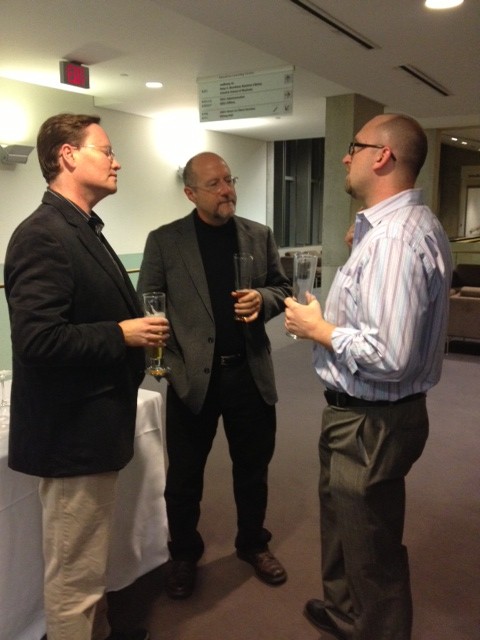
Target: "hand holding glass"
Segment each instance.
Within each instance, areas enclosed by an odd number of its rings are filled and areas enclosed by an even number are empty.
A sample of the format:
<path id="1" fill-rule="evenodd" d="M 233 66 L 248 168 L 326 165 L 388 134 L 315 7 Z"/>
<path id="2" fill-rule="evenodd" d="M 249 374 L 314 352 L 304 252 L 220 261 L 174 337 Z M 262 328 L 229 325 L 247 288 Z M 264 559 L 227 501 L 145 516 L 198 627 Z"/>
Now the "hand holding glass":
<path id="1" fill-rule="evenodd" d="M 315 281 L 317 262 L 318 258 L 314 255 L 303 253 L 297 253 L 294 255 L 293 274 L 293 294 L 299 304 L 307 304 L 306 294 L 307 292 L 312 293 Z M 290 333 L 286 334 L 297 340 L 297 336 Z"/>
<path id="2" fill-rule="evenodd" d="M 163 362 L 163 348 L 159 346 L 157 347 L 151 347 L 147 348 L 147 355 L 148 365 L 145 372 L 157 378 L 169 376 L 170 371 L 169 367 L 165 366 Z M 144 310 L 146 316 L 166 317 L 166 297 L 164 292 L 149 292 L 143 294 Z"/>
<path id="3" fill-rule="evenodd" d="M 234 256 L 235 284 L 235 290 L 239 295 L 244 294 L 251 288 L 253 267 L 253 255 L 243 252 L 233 254 Z M 246 322 L 246 316 L 235 314 L 235 320 L 242 322 Z"/>

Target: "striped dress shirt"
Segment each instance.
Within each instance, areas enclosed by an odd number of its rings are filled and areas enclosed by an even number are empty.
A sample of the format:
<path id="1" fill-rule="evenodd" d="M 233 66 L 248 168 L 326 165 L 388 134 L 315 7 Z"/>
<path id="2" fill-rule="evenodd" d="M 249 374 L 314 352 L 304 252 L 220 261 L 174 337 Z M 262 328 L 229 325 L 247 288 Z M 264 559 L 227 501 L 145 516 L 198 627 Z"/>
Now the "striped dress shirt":
<path id="1" fill-rule="evenodd" d="M 368 400 L 383 400 L 394 401 L 414 393 L 425 392 L 439 381 L 441 372 L 448 315 L 448 303 L 452 268 L 449 241 L 438 219 L 423 202 L 421 189 L 408 189 L 357 214 L 352 252 L 346 264 L 337 271 L 325 304 L 324 318 L 336 326 L 332 336 L 333 352 L 315 343 L 313 357 L 315 370 L 327 388 Z"/>

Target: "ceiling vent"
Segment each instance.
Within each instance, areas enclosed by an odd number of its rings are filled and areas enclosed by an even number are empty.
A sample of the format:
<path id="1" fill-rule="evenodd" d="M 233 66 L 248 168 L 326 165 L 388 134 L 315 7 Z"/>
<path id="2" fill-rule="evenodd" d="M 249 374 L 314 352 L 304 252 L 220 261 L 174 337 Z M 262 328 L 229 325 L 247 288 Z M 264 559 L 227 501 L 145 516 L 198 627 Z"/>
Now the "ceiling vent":
<path id="1" fill-rule="evenodd" d="M 444 96 L 448 96 L 452 94 L 449 91 L 434 80 L 415 67 L 410 65 L 400 65 L 398 68 L 400 69 L 437 92 Z"/>
<path id="2" fill-rule="evenodd" d="M 371 50 L 380 48 L 379 46 L 374 44 L 370 41 L 343 23 L 339 21 L 331 15 L 324 11 L 315 4 L 307 0 L 290 0 L 291 3 L 314 16 L 337 31 L 351 39 L 364 48 Z"/>

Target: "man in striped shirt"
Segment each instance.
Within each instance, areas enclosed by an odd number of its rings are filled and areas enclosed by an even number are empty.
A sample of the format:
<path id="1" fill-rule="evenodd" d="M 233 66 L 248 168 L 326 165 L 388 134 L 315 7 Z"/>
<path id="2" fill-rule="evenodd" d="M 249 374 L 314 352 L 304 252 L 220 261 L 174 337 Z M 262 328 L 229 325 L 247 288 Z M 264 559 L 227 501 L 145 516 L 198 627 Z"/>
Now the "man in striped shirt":
<path id="1" fill-rule="evenodd" d="M 405 508 L 405 476 L 421 454 L 428 435 L 426 392 L 439 381 L 443 357 L 452 266 L 448 239 L 436 216 L 423 203 L 421 190 L 413 188 L 428 151 L 425 132 L 415 120 L 403 115 L 387 114 L 374 117 L 359 131 L 343 160 L 347 172 L 346 191 L 365 206 L 356 216 L 351 254 L 345 265 L 337 271 L 323 310 L 312 295 L 308 305 L 300 305 L 290 297 L 286 301 L 286 327 L 289 332 L 314 341 L 314 366 L 326 389 L 327 406 L 324 410 L 319 448 L 321 468 L 320 482 L 323 600 L 309 600 L 304 611 L 310 622 L 340 639 L 365 640 L 407 640 L 411 639 L 412 608 L 407 551 L 402 542 Z"/>

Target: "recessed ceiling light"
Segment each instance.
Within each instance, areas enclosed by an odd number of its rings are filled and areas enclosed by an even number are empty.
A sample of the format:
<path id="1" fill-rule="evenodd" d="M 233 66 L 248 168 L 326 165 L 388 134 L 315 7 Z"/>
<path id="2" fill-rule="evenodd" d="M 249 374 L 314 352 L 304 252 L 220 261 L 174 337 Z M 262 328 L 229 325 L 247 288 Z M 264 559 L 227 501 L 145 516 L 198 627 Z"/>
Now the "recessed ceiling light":
<path id="1" fill-rule="evenodd" d="M 146 82 L 146 87 L 152 89 L 159 89 L 163 87 L 163 84 L 164 83 L 151 81 L 152 82 Z"/>
<path id="2" fill-rule="evenodd" d="M 446 9 L 455 7 L 461 5 L 463 2 L 463 0 L 426 0 L 424 5 L 428 8 L 433 9 Z"/>

